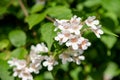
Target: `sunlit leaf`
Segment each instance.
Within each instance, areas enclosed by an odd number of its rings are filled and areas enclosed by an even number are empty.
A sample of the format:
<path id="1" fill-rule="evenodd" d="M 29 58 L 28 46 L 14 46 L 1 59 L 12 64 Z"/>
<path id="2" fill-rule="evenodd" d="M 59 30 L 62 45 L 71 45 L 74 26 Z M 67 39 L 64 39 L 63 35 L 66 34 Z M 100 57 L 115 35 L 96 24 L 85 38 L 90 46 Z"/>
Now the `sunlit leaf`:
<path id="1" fill-rule="evenodd" d="M 114 77 L 120 74 L 120 71 L 117 64 L 113 62 L 109 62 L 106 69 L 105 68 L 104 74 L 104 78 L 110 80 Z"/>
<path id="2" fill-rule="evenodd" d="M 50 79 L 48 80 L 53 80 L 53 77 L 51 72 L 45 72 L 44 75 L 44 79 L 46 80 Z"/>
<path id="3" fill-rule="evenodd" d="M 70 72 L 71 77 L 72 75 L 73 80 L 79 80 L 78 73 L 79 75 L 79 72 L 83 69 L 80 67 L 78 67 L 76 68 Z"/>
<path id="4" fill-rule="evenodd" d="M 86 0 L 84 4 L 86 7 L 92 7 L 96 5 L 99 5 L 101 2 L 101 0 L 97 0 L 91 1 L 93 0 Z"/>
<path id="5" fill-rule="evenodd" d="M 104 27 L 102 27 L 102 29 L 104 32 L 104 33 L 109 35 L 118 37 L 118 35 L 116 35 L 116 34 L 112 32 L 108 29 Z"/>
<path id="6" fill-rule="evenodd" d="M 9 67 L 8 63 L 6 62 L 8 61 L 0 60 L 0 79 L 3 80 L 14 80 L 13 76 L 9 74 L 11 73 L 8 71 Z"/>
<path id="7" fill-rule="evenodd" d="M 1 41 L 0 42 L 0 50 L 2 50 L 8 47 L 9 45 L 9 40 L 5 39 Z"/>
<path id="8" fill-rule="evenodd" d="M 42 36 L 42 40 L 44 40 L 46 42 L 49 49 L 50 51 L 53 41 L 54 43 L 54 38 L 56 34 L 56 31 L 55 33 L 53 23 L 47 23 L 43 25 L 42 25 L 40 29 L 41 31 Z"/>
<path id="9" fill-rule="evenodd" d="M 55 6 L 57 7 L 52 7 L 47 9 L 48 16 L 49 15 L 52 17 L 59 19 L 67 19 L 71 18 L 72 14 L 70 9 L 66 7 L 62 6 Z"/>
<path id="10" fill-rule="evenodd" d="M 45 6 L 39 3 L 38 3 L 34 5 L 31 10 L 31 13 L 35 13 L 42 10 L 44 7 Z"/>
<path id="11" fill-rule="evenodd" d="M 120 14 L 120 10 L 119 12 L 120 8 L 120 5 L 119 7 L 120 1 L 120 0 L 101 0 L 102 5 L 105 9 L 109 11 L 114 12 L 118 15 Z"/>
<path id="12" fill-rule="evenodd" d="M 26 40 L 27 36 L 26 36 L 25 32 L 24 32 L 21 30 L 14 30 L 10 32 L 9 35 L 9 39 L 13 46 L 14 45 L 16 47 L 24 46 L 26 44 Z"/>
<path id="13" fill-rule="evenodd" d="M 21 59 L 25 58 L 28 52 L 25 48 L 18 48 L 14 50 L 11 52 L 11 57 L 13 58 L 14 57 L 20 59 Z"/>
<path id="14" fill-rule="evenodd" d="M 30 16 L 26 17 L 25 21 L 29 24 L 29 29 L 30 29 L 34 28 L 32 27 L 39 23 L 43 20 L 44 20 L 44 19 L 46 15 L 45 13 L 40 13 L 42 14 L 31 14 Z"/>
<path id="15" fill-rule="evenodd" d="M 105 35 L 104 34 L 101 38 L 101 41 L 109 48 L 107 49 L 111 49 L 114 45 L 116 43 L 117 39 L 115 36 Z"/>

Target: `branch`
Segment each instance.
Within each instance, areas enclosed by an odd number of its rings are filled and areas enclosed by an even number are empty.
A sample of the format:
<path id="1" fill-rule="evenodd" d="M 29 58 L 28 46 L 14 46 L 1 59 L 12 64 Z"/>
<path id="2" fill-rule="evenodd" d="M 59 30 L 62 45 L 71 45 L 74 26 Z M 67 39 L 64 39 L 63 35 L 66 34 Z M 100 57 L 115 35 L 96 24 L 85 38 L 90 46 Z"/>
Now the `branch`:
<path id="1" fill-rule="evenodd" d="M 22 1 L 23 0 L 18 0 L 19 3 L 21 8 L 22 9 L 25 16 L 27 17 L 28 15 L 27 9 L 25 7 Z"/>
<path id="2" fill-rule="evenodd" d="M 55 20 L 48 16 L 46 16 L 46 20 L 47 19 L 52 22 L 56 21 Z"/>

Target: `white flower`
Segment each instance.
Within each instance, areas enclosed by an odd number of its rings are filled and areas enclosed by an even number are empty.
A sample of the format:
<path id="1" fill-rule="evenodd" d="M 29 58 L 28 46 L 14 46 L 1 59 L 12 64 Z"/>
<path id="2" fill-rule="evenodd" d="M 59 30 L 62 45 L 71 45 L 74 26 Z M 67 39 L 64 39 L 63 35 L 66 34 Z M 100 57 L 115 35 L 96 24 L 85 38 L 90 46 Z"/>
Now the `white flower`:
<path id="1" fill-rule="evenodd" d="M 77 16 L 73 16 L 70 21 L 71 29 L 71 31 L 69 32 L 74 33 L 77 35 L 80 35 L 80 29 L 81 29 L 83 25 L 81 23 L 81 18 L 79 16 L 77 19 Z"/>
<path id="2" fill-rule="evenodd" d="M 40 69 L 42 69 L 41 63 L 38 61 L 34 62 L 36 63 L 31 63 L 29 69 L 30 72 L 34 72 L 34 73 L 38 74 Z"/>
<path id="3" fill-rule="evenodd" d="M 90 44 L 92 43 L 88 42 L 88 39 L 86 39 L 82 37 L 81 38 L 81 44 L 79 45 L 79 49 L 85 50 L 89 47 L 88 46 L 92 45 Z"/>
<path id="4" fill-rule="evenodd" d="M 61 54 L 60 53 L 59 58 L 62 59 L 62 63 L 65 64 L 68 62 L 72 62 L 72 59 L 69 53 L 65 53 L 65 52 Z"/>
<path id="5" fill-rule="evenodd" d="M 20 76 L 19 75 L 21 72 L 21 70 L 16 68 L 13 68 L 14 73 L 13 74 L 14 77 Z"/>
<path id="6" fill-rule="evenodd" d="M 42 44 L 38 44 L 35 46 L 32 45 L 31 48 L 32 51 L 36 53 L 44 52 L 48 52 L 48 48 L 46 47 L 44 43 L 40 43 Z"/>
<path id="7" fill-rule="evenodd" d="M 66 46 L 69 46 L 67 47 L 72 46 L 73 49 L 76 50 L 78 49 L 78 46 L 81 42 L 81 38 L 75 36 L 73 37 L 68 41 L 66 42 Z"/>
<path id="8" fill-rule="evenodd" d="M 13 71 L 14 71 L 13 76 L 15 77 L 19 76 L 17 77 L 22 78 L 22 80 L 33 80 L 33 78 L 28 68 L 26 67 L 22 69 L 20 69 L 14 68 Z"/>
<path id="9" fill-rule="evenodd" d="M 100 35 L 104 33 L 100 28 L 102 26 L 100 25 L 96 27 L 99 27 L 96 29 L 92 29 L 92 30 L 95 34 L 97 37 L 98 38 L 100 38 Z"/>
<path id="10" fill-rule="evenodd" d="M 32 53 L 31 51 L 29 56 L 32 63 L 35 63 L 37 61 L 42 62 L 40 61 L 44 60 L 45 56 L 40 55 L 33 52 Z"/>
<path id="11" fill-rule="evenodd" d="M 61 44 L 65 43 L 68 39 L 69 41 L 69 39 L 72 35 L 70 32 L 66 31 L 61 31 L 63 32 L 59 33 L 58 34 L 55 38 L 55 40 L 60 42 L 60 44 Z"/>
<path id="12" fill-rule="evenodd" d="M 8 62 L 10 66 L 14 66 L 18 69 L 20 70 L 21 69 L 26 67 L 26 61 L 24 60 L 18 60 L 14 58 L 13 59 L 8 61 Z"/>
<path id="13" fill-rule="evenodd" d="M 72 56 L 73 62 L 77 62 L 75 63 L 79 65 L 81 62 L 81 60 L 84 60 L 86 58 L 84 56 L 76 54 L 75 54 Z"/>
<path id="14" fill-rule="evenodd" d="M 95 20 L 96 17 L 94 16 L 90 17 L 92 16 L 88 17 L 85 21 L 85 22 L 87 25 L 88 26 L 92 28 L 93 29 L 97 29 L 97 27 L 95 26 L 99 25 L 99 20 Z"/>
<path id="15" fill-rule="evenodd" d="M 33 80 L 33 77 L 29 71 L 29 69 L 28 68 L 24 68 L 24 71 L 23 69 L 19 75 L 19 78 L 22 78 L 22 80 Z"/>
<path id="16" fill-rule="evenodd" d="M 58 63 L 59 62 L 55 61 L 55 59 L 51 56 L 47 58 L 46 61 L 43 62 L 43 66 L 48 67 L 48 71 L 49 71 L 53 70 L 53 66 L 57 65 Z"/>
<path id="17" fill-rule="evenodd" d="M 10 66 L 11 67 L 16 66 L 16 63 L 19 61 L 15 58 L 13 58 L 13 59 L 8 61 L 8 63 Z"/>
<path id="18" fill-rule="evenodd" d="M 16 67 L 17 69 L 21 69 L 25 68 L 27 64 L 25 60 L 18 60 L 17 64 L 16 62 Z"/>
<path id="19" fill-rule="evenodd" d="M 63 31 L 67 31 L 65 30 L 69 31 L 70 27 L 71 29 L 69 22 L 69 20 L 60 20 L 56 19 L 56 22 L 55 20 L 54 24 L 57 28 L 56 27 L 54 31 L 57 31 L 55 30 L 59 29 Z"/>

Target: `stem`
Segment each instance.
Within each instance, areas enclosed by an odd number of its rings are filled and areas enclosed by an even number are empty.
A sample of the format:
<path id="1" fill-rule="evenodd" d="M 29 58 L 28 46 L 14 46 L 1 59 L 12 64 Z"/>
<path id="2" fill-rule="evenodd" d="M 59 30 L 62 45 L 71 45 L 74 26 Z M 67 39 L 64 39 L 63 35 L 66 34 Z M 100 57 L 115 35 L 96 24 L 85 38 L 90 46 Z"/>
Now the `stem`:
<path id="1" fill-rule="evenodd" d="M 28 14 L 27 10 L 24 5 L 22 1 L 23 0 L 18 0 L 18 1 L 23 12 L 26 17 L 28 16 Z"/>
<path id="2" fill-rule="evenodd" d="M 52 22 L 56 21 L 55 20 L 48 16 L 46 16 L 46 20 L 47 19 Z"/>
<path id="3" fill-rule="evenodd" d="M 91 28 L 86 28 L 82 30 L 81 33 L 82 34 L 86 31 L 91 30 Z"/>

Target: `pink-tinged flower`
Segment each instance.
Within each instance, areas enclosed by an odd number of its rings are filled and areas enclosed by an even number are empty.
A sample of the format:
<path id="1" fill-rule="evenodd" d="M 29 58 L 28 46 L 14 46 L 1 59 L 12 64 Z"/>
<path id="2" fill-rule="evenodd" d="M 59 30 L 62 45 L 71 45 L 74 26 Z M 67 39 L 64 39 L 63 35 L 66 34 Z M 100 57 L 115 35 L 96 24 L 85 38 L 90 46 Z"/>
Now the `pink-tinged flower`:
<path id="1" fill-rule="evenodd" d="M 14 77 L 20 76 L 18 75 L 21 73 L 21 69 L 13 68 L 14 73 L 13 74 Z"/>
<path id="2" fill-rule="evenodd" d="M 93 29 L 97 29 L 97 27 L 95 26 L 99 25 L 99 21 L 98 19 L 97 21 L 95 16 L 90 17 L 92 16 L 88 17 L 85 21 L 86 25 L 92 28 Z"/>
<path id="3" fill-rule="evenodd" d="M 61 31 L 65 31 L 68 30 L 69 32 L 70 27 L 71 29 L 69 22 L 69 20 L 60 20 L 56 19 L 56 22 L 55 20 L 54 24 L 57 28 L 56 27 L 54 31 L 58 30 L 59 28 Z"/>
<path id="4" fill-rule="evenodd" d="M 97 37 L 98 38 L 100 38 L 100 35 L 104 33 L 100 28 L 102 26 L 100 25 L 96 27 L 99 27 L 96 29 L 92 29 L 92 30 L 95 34 Z"/>
<path id="5" fill-rule="evenodd" d="M 81 23 L 81 18 L 79 16 L 77 19 L 77 16 L 73 16 L 70 21 L 71 28 L 70 32 L 73 33 L 77 34 L 75 35 L 80 35 L 80 29 L 81 29 L 83 25 Z"/>
<path id="6" fill-rule="evenodd" d="M 72 37 L 72 34 L 70 32 L 66 31 L 61 31 L 63 32 L 59 33 L 58 34 L 55 38 L 56 41 L 59 41 L 60 44 L 62 44 L 69 40 L 70 37 Z"/>
<path id="7" fill-rule="evenodd" d="M 22 78 L 22 80 L 33 80 L 33 77 L 30 72 L 28 68 L 24 68 L 19 75 L 19 78 Z"/>
<path id="8" fill-rule="evenodd" d="M 26 67 L 26 61 L 24 60 L 18 60 L 14 58 L 13 59 L 8 61 L 9 65 L 12 67 L 13 66 L 17 68 L 17 69 L 21 69 Z"/>
<path id="9" fill-rule="evenodd" d="M 25 60 L 18 60 L 17 64 L 16 62 L 16 67 L 17 69 L 21 69 L 25 68 L 27 64 Z"/>
<path id="10" fill-rule="evenodd" d="M 38 44 L 35 46 L 32 45 L 31 48 L 32 51 L 36 53 L 44 52 L 48 52 L 48 48 L 46 47 L 44 43 L 40 43 L 42 44 Z"/>
<path id="11" fill-rule="evenodd" d="M 79 44 L 79 49 L 86 50 L 88 47 L 89 46 L 92 44 L 88 41 L 89 40 L 82 37 L 81 38 L 81 44 Z"/>
<path id="12" fill-rule="evenodd" d="M 36 62 L 30 64 L 29 69 L 30 72 L 34 72 L 34 73 L 38 74 L 40 69 L 42 69 L 41 62 L 40 61 L 36 61 Z"/>
<path id="13" fill-rule="evenodd" d="M 61 54 L 60 53 L 59 57 L 62 61 L 63 64 L 66 64 L 68 62 L 72 62 L 72 59 L 70 54 L 69 53 L 65 53 L 65 52 Z"/>
<path id="14" fill-rule="evenodd" d="M 81 60 L 85 60 L 85 57 L 82 55 L 80 55 L 76 54 L 72 56 L 73 62 L 74 62 L 79 65 L 81 62 Z"/>
<path id="15" fill-rule="evenodd" d="M 43 62 L 43 66 L 44 66 L 48 68 L 48 72 L 49 71 L 53 70 L 53 66 L 57 65 L 58 63 L 59 62 L 55 61 L 55 59 L 51 56 L 47 58 L 46 61 Z"/>
<path id="16" fill-rule="evenodd" d="M 81 38 L 74 36 L 70 39 L 70 40 L 66 42 L 66 46 L 70 47 L 68 46 L 70 46 L 75 50 L 77 50 L 79 48 L 78 45 L 81 44 Z"/>
<path id="17" fill-rule="evenodd" d="M 8 61 L 8 63 L 10 66 L 11 67 L 16 66 L 16 64 L 18 61 L 18 59 L 14 58 L 13 59 Z"/>

